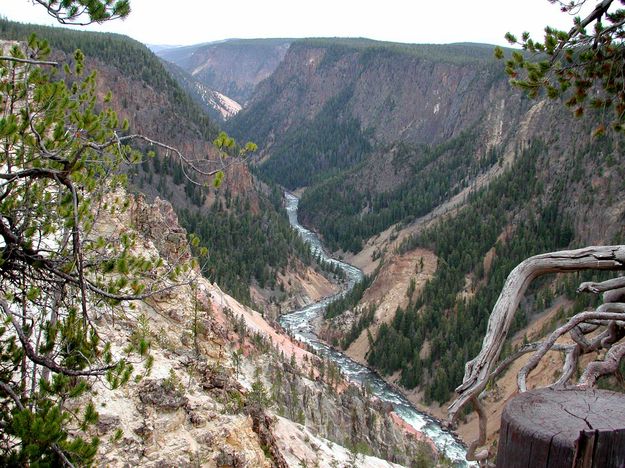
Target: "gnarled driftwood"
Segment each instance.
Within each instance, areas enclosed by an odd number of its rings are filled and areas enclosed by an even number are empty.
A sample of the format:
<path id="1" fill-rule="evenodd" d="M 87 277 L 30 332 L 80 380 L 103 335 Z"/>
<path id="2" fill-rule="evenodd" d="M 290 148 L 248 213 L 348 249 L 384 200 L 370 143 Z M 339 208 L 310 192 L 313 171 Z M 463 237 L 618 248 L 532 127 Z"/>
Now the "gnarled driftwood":
<path id="1" fill-rule="evenodd" d="M 580 249 L 546 253 L 528 258 L 519 264 L 509 275 L 491 314 L 481 350 L 477 356 L 466 364 L 463 382 L 457 389 L 458 396 L 448 409 L 449 420 L 453 423 L 463 407 L 470 402 L 475 402 L 493 374 L 498 374 L 515 359 L 528 352 L 535 352 L 526 366 L 520 371 L 518 381 L 520 390 L 525 391 L 525 379 L 548 350 L 561 349 L 567 353 L 561 377 L 551 387 L 562 388 L 573 376 L 580 355 L 603 348 L 608 348 L 625 336 L 624 318 L 625 306 L 623 298 L 625 291 L 625 278 L 616 278 L 600 283 L 582 283 L 577 291 L 595 293 L 604 292 L 605 303 L 595 311 L 584 312 L 575 316 L 566 324 L 556 330 L 543 343 L 535 343 L 524 348 L 494 369 L 502 349 L 516 310 L 529 284 L 536 278 L 547 273 L 572 272 L 587 270 L 625 270 L 625 245 L 593 246 Z M 598 377 L 614 371 L 625 354 L 625 344 L 619 344 L 612 348 L 604 361 L 590 364 L 580 379 L 579 386 L 592 386 Z M 469 459 L 475 459 L 475 450 L 485 441 L 485 423 L 480 420 L 480 438 L 470 445 Z M 557 345 L 556 340 L 566 332 L 571 332 L 574 344 L 569 345 Z M 601 326 L 607 326 L 606 330 L 589 340 L 585 336 Z M 477 411 L 481 420 L 484 416 L 483 412 Z"/>

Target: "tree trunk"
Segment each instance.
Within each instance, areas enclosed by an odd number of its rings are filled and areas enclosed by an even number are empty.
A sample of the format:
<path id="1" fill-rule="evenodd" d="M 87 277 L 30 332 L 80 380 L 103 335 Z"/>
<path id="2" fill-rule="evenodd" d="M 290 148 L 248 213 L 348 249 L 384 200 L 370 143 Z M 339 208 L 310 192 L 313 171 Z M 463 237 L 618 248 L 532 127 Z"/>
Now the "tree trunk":
<path id="1" fill-rule="evenodd" d="M 529 467 L 560 468 L 620 468 L 625 466 L 625 394 L 595 389 L 582 390 L 578 389 L 564 390 L 539 389 L 520 394 L 509 401 L 503 410 L 496 466 L 502 468 Z"/>

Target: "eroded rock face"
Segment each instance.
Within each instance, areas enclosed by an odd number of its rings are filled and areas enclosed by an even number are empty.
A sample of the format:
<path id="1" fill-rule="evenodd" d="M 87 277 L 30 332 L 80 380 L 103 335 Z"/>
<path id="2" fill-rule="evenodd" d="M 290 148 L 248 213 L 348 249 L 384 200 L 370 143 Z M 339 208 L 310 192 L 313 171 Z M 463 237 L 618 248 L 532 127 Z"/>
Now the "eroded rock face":
<path id="1" fill-rule="evenodd" d="M 144 195 L 137 195 L 134 199 L 134 205 L 131 211 L 131 221 L 136 227 L 137 231 L 154 242 L 155 247 L 164 259 L 170 262 L 185 262 L 191 260 L 191 254 L 187 240 L 187 231 L 179 225 L 177 214 L 170 203 L 157 197 L 152 204 L 147 204 Z"/>
<path id="2" fill-rule="evenodd" d="M 289 39 L 264 39 L 244 40 L 235 39 L 213 43 L 161 50 L 157 52 L 159 56 L 181 67 L 199 81 L 212 88 L 244 104 L 252 93 L 257 83 L 267 78 L 278 65 L 284 56 L 291 42 Z"/>
<path id="3" fill-rule="evenodd" d="M 190 269 L 181 280 L 184 284 L 142 302 L 121 305 L 101 312 L 97 320 L 98 333 L 104 341 L 110 342 L 112 354 L 122 356 L 139 331 L 149 343 L 151 360 L 134 356 L 134 374 L 127 384 L 113 391 L 102 382 L 95 382 L 90 398 L 99 413 L 99 422 L 89 431 L 101 439 L 96 464 L 103 466 L 171 466 L 248 467 L 252 468 L 300 466 L 300 462 L 318 460 L 321 467 L 335 460 L 348 461 L 357 457 L 348 450 L 335 444 L 368 444 L 374 454 L 388 454 L 391 458 L 408 462 L 400 453 L 408 454 L 415 443 L 385 416 L 385 409 L 376 408 L 357 390 L 335 391 L 325 382 L 308 379 L 300 365 L 305 351 L 287 337 L 270 328 L 262 316 L 240 304 Z M 184 230 L 180 229 L 171 206 L 166 201 L 150 205 L 140 198 L 130 203 L 130 209 L 115 214 L 99 232 L 106 235 L 121 231 L 138 236 L 132 248 L 135 255 L 163 258 L 165 270 L 174 262 L 189 255 Z M 295 428 L 297 424 L 279 420 L 276 414 L 285 402 L 276 397 L 289 390 L 289 412 L 296 420 L 302 413 L 309 430 L 292 440 L 284 434 L 284 427 Z M 363 458 L 359 466 L 393 466 L 375 457 Z M 276 367 L 291 373 L 272 389 Z M 262 382 L 266 391 L 265 398 L 254 394 L 256 382 Z M 87 400 L 74 401 L 75 408 L 83 407 Z M 335 441 L 324 442 L 311 432 Z"/>
<path id="4" fill-rule="evenodd" d="M 254 430 L 252 418 L 240 411 L 231 411 L 230 398 L 244 399 L 243 388 L 236 381 L 230 362 L 226 328 L 216 322 L 211 297 L 213 287 L 193 269 L 188 269 L 179 280 L 183 284 L 142 302 L 126 303 L 99 313 L 97 321 L 98 332 L 104 341 L 110 342 L 113 355 L 125 355 L 126 350 L 138 332 L 149 342 L 151 365 L 147 359 L 132 355 L 134 373 L 128 383 L 113 391 L 103 382 L 95 382 L 91 398 L 99 414 L 99 421 L 91 430 L 91 435 L 98 435 L 101 441 L 96 461 L 100 466 L 216 466 L 269 467 L 271 463 L 265 454 L 259 437 Z M 162 258 L 163 264 L 153 275 L 161 274 L 172 266 L 191 259 L 185 231 L 178 224 L 177 218 L 169 203 L 158 200 L 152 206 L 139 197 L 130 200 L 129 209 L 113 213 L 103 226 L 97 228 L 100 235 L 118 236 L 121 231 L 135 237 L 131 253 L 148 258 Z M 120 191 L 111 195 L 122 200 L 128 196 Z M 75 401 L 76 408 L 84 406 L 87 401 Z M 202 369 L 215 369 L 210 374 Z"/>
<path id="5" fill-rule="evenodd" d="M 181 390 L 177 388 L 171 383 L 165 380 L 147 380 L 140 388 L 139 398 L 141 402 L 165 410 L 173 410 L 184 407 L 188 404 L 188 398 L 184 396 Z"/>
<path id="6" fill-rule="evenodd" d="M 282 368 L 273 367 L 270 371 L 273 384 L 274 398 L 279 407 L 283 408 L 284 415 L 306 426 L 308 430 L 339 445 L 396 463 L 409 466 L 422 453 L 430 459 L 435 457 L 430 445 L 408 435 L 405 430 L 395 423 L 391 413 L 393 407 L 378 400 L 370 400 L 364 390 L 354 385 L 346 386 L 342 384 L 333 387 L 322 382 L 318 379 L 312 380 L 301 374 L 301 372 L 287 365 Z"/>

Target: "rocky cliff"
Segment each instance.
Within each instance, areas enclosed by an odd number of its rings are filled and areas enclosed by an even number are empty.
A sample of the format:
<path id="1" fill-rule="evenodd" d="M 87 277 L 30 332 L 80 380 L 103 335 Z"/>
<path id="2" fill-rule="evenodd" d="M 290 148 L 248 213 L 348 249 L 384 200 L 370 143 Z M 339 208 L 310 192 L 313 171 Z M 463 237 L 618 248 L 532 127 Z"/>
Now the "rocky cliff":
<path id="1" fill-rule="evenodd" d="M 210 88 L 174 63 L 163 60 L 163 64 L 172 76 L 185 90 L 211 117 L 217 121 L 225 121 L 232 117 L 241 110 L 241 105 L 237 102 L 221 93 Z"/>
<path id="2" fill-rule="evenodd" d="M 291 39 L 259 39 L 253 40 L 233 39 L 219 42 L 161 50 L 156 52 L 160 57 L 179 66 L 204 85 L 242 104 L 246 103 L 258 83 L 270 76 L 283 57 L 290 45 Z"/>
<path id="3" fill-rule="evenodd" d="M 94 430 L 101 439 L 97 463 L 112 466 L 160 466 L 167 465 L 188 466 L 282 467 L 316 463 L 320 466 L 396 466 L 372 455 L 380 456 L 408 465 L 418 458 L 426 460 L 434 457 L 430 446 L 414 437 L 393 421 L 388 409 L 370 402 L 360 390 L 345 385 L 339 375 L 319 376 L 318 358 L 300 347 L 287 336 L 271 328 L 259 313 L 243 306 L 199 275 L 197 270 L 190 270 L 181 279 L 184 284 L 140 303 L 125 303 L 97 315 L 95 324 L 103 340 L 111 341 L 114 354 L 120 352 L 139 335 L 150 342 L 150 359 L 136 366 L 137 376 L 120 389 L 113 391 L 102 383 L 96 383 L 91 394 L 70 404 L 78 406 L 92 400 L 100 415 Z M 158 199 L 152 206 L 139 197 L 130 199 L 127 210 L 112 213 L 106 224 L 95 226 L 99 235 L 113 235 L 120 231 L 136 238 L 132 252 L 163 260 L 162 268 L 166 269 L 191 256 L 184 232 L 170 204 Z"/>
<path id="4" fill-rule="evenodd" d="M 464 129 L 469 128 L 486 115 L 507 94 L 505 80 L 491 56 L 493 52 L 487 47 L 471 46 L 434 46 L 389 44 L 363 40 L 304 40 L 293 43 L 285 57 L 271 77 L 257 87 L 241 119 L 247 114 L 251 120 L 261 108 L 272 128 L 262 127 L 263 123 L 250 124 L 240 123 L 240 127 L 264 142 L 271 133 L 277 138 L 311 119 L 332 99 L 348 89 L 349 96 L 342 111 L 359 120 L 362 128 L 372 128 L 377 139 L 385 142 L 403 140 L 415 143 L 437 143 L 456 136 Z M 519 105 L 507 102 L 508 107 Z"/>

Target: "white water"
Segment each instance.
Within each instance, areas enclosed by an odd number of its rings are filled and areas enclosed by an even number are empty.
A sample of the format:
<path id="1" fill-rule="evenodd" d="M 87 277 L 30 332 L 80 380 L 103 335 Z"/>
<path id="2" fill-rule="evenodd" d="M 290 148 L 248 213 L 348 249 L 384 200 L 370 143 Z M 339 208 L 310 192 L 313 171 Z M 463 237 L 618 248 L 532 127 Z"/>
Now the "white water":
<path id="1" fill-rule="evenodd" d="M 326 306 L 338 296 L 343 295 L 355 285 L 363 276 L 362 272 L 354 266 L 329 257 L 324 250 L 320 241 L 316 235 L 299 224 L 297 217 L 299 199 L 291 194 L 285 192 L 287 213 L 291 224 L 311 247 L 314 253 L 321 255 L 323 260 L 340 266 L 347 273 L 348 287 L 340 293 L 304 308 L 282 316 L 279 321 L 283 327 L 291 332 L 295 338 L 308 344 L 321 355 L 334 361 L 339 367 L 348 380 L 368 386 L 376 397 L 385 402 L 392 404 L 395 412 L 404 420 L 418 431 L 422 432 L 432 439 L 439 451 L 451 459 L 456 467 L 476 466 L 465 461 L 466 449 L 451 433 L 444 430 L 436 420 L 416 410 L 412 404 L 402 395 L 396 391 L 376 373 L 364 366 L 355 362 L 340 352 L 332 348 L 318 338 L 313 332 L 311 321 L 315 318 L 321 316 Z"/>

